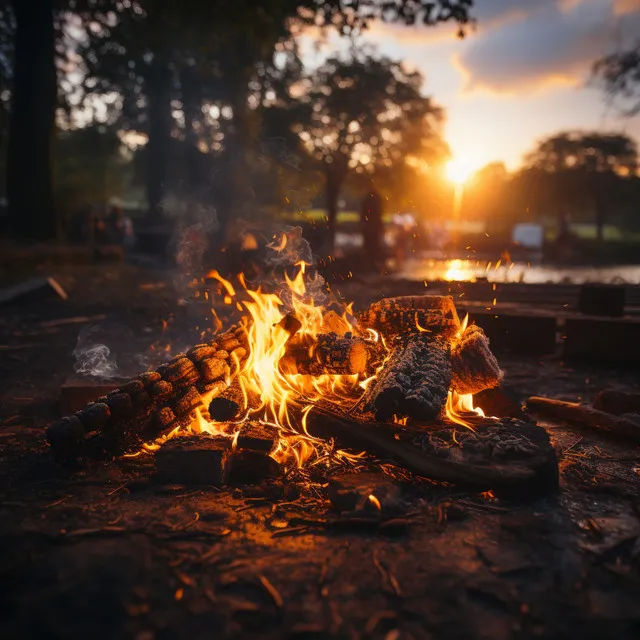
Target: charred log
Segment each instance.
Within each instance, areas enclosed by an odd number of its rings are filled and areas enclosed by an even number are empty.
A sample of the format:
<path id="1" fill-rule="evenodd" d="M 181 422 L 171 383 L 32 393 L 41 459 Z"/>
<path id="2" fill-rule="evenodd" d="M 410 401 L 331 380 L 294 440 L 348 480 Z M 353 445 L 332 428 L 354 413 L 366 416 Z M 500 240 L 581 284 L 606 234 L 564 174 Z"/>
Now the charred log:
<path id="1" fill-rule="evenodd" d="M 417 431 L 384 423 L 362 422 L 351 416 L 339 415 L 325 408 L 318 407 L 308 415 L 307 424 L 309 432 L 316 437 L 333 438 L 339 446 L 359 451 L 363 450 L 420 476 L 480 490 L 493 490 L 504 496 L 532 497 L 542 495 L 556 490 L 558 485 L 558 472 L 556 456 L 545 430 L 533 424 L 515 420 L 510 420 L 503 430 L 512 437 L 514 432 L 519 433 L 529 450 L 524 454 L 498 462 L 489 458 L 483 465 L 477 458 L 466 459 L 459 454 L 459 447 L 452 447 L 448 454 L 428 452 L 414 445 Z M 486 422 L 495 429 L 500 423 L 490 419 Z"/>
<path id="2" fill-rule="evenodd" d="M 382 371 L 367 391 L 364 402 L 364 406 L 375 413 L 376 419 L 384 421 L 391 419 L 394 415 L 400 417 L 408 417 L 424 421 L 431 421 L 438 417 L 446 402 L 451 380 L 451 371 L 449 346 L 447 341 L 429 337 L 424 334 L 411 337 L 392 354 Z"/>
<path id="3" fill-rule="evenodd" d="M 56 421 L 47 430 L 47 438 L 56 455 L 63 459 L 72 459 L 82 454 L 82 443 L 88 433 L 103 436 L 102 440 L 94 440 L 90 450 L 115 455 L 165 433 L 175 427 L 181 421 L 188 422 L 194 409 L 202 405 L 202 392 L 212 399 L 228 387 L 231 375 L 239 370 L 246 360 L 248 349 L 246 333 L 242 327 L 235 327 L 208 343 L 196 345 L 185 354 L 180 354 L 154 371 L 144 373 L 96 402 L 90 403 L 75 415 Z"/>
<path id="4" fill-rule="evenodd" d="M 452 374 L 451 387 L 460 394 L 475 394 L 487 389 L 498 386 L 503 376 L 498 363 L 490 348 L 488 339 L 483 330 L 476 325 L 470 325 L 466 329 L 457 343 L 453 346 L 451 354 Z"/>
<path id="5" fill-rule="evenodd" d="M 359 374 L 366 372 L 369 359 L 369 354 L 366 342 L 362 338 L 354 337 L 350 332 L 342 336 L 335 333 L 317 335 L 315 338 L 308 334 L 294 337 L 287 343 L 285 353 L 279 364 L 282 371 L 287 374 L 300 374 L 318 376 L 324 374 L 341 375 Z"/>
<path id="6" fill-rule="evenodd" d="M 219 396 L 211 400 L 209 407 L 209 417 L 213 420 L 219 422 L 227 422 L 236 419 L 239 415 L 240 411 L 240 407 L 239 403 L 232 399 Z"/>
<path id="7" fill-rule="evenodd" d="M 386 336 L 391 336 L 409 333 L 422 333 L 441 334 L 450 338 L 460 329 L 460 322 L 451 296 L 426 296 L 404 296 L 384 299 L 372 304 L 367 311 L 363 312 L 359 318 L 359 322 L 363 327 L 382 332 Z"/>

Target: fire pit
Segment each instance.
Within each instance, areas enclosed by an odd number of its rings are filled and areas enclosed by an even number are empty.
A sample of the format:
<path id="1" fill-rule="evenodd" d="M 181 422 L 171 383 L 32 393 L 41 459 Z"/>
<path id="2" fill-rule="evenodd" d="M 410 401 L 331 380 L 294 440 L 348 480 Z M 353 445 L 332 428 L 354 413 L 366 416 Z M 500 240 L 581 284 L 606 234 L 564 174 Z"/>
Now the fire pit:
<path id="1" fill-rule="evenodd" d="M 451 296 L 407 296 L 382 299 L 356 315 L 350 306 L 342 309 L 317 303 L 310 291 L 306 262 L 297 262 L 294 275 L 284 274 L 284 286 L 273 293 L 248 285 L 241 275 L 234 284 L 213 271 L 208 277 L 216 280 L 227 304 L 236 306 L 243 315 L 237 324 L 178 355 L 153 371 L 148 371 L 48 427 L 47 438 L 57 458 L 67 464 L 81 459 L 158 454 L 158 468 L 166 478 L 211 484 L 253 482 L 280 475 L 303 485 L 311 470 L 327 479 L 334 473 L 376 467 L 390 474 L 406 472 L 429 479 L 512 495 L 540 495 L 554 490 L 559 482 L 556 459 L 545 431 L 531 421 L 508 416 L 486 416 L 474 403 L 473 395 L 498 386 L 503 375 L 482 329 L 459 318 Z M 283 235 L 278 251 L 286 246 L 287 236 Z"/>

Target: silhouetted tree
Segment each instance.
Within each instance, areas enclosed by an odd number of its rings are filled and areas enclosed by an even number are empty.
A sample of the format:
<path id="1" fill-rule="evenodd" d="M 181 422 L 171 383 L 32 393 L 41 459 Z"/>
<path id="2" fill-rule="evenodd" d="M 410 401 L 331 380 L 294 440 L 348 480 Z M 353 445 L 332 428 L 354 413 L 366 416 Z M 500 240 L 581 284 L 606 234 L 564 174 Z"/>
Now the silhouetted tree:
<path id="1" fill-rule="evenodd" d="M 207 101 L 207 91 L 198 85 L 202 79 L 221 79 L 220 69 L 230 60 L 234 73 L 216 86 L 228 90 L 227 104 L 232 110 L 237 146 L 247 145 L 254 106 L 249 104 L 249 85 L 258 64 L 272 56 L 274 44 L 287 36 L 290 24 L 311 24 L 340 29 L 344 34 L 364 29 L 371 20 L 388 20 L 429 25 L 452 20 L 464 29 L 474 0 L 400 0 L 393 2 L 362 0 L 353 3 L 342 0 L 277 0 L 266 3 L 247 0 L 222 0 L 214 3 L 203 0 L 128 0 L 122 3 L 105 0 L 0 0 L 0 19 L 2 23 L 8 4 L 12 5 L 16 31 L 11 80 L 11 135 L 9 167 L 10 200 L 15 231 L 21 235 L 45 238 L 55 234 L 56 225 L 53 213 L 51 167 L 51 140 L 55 122 L 56 96 L 55 54 L 56 28 L 60 41 L 70 11 L 82 16 L 86 30 L 78 36 L 76 46 L 84 52 L 88 68 L 87 87 L 98 93 L 115 92 L 149 133 L 148 192 L 151 212 L 157 212 L 166 179 L 170 139 L 176 127 L 176 101 L 179 97 L 186 131 L 197 129 L 189 138 L 200 148 L 197 104 Z M 197 153 L 188 160 L 197 176 Z M 75 92 L 67 80 L 65 90 Z"/>
<path id="2" fill-rule="evenodd" d="M 351 171 L 371 175 L 392 167 L 400 167 L 411 154 L 429 161 L 442 157 L 447 149 L 440 136 L 439 129 L 442 119 L 442 110 L 420 92 L 424 78 L 417 72 L 409 72 L 399 63 L 384 57 L 377 57 L 353 50 L 348 59 L 331 58 L 297 86 L 297 111 L 291 113 L 293 130 L 297 132 L 307 149 L 324 166 L 329 239 L 332 244 L 335 233 L 339 193 Z"/>
<path id="3" fill-rule="evenodd" d="M 574 131 L 556 134 L 540 141 L 536 147 L 525 159 L 525 170 L 533 181 L 538 183 L 538 187 L 552 193 L 559 203 L 559 213 L 563 214 L 569 203 L 584 202 L 586 195 L 595 212 L 595 220 L 598 240 L 603 240 L 603 229 L 610 203 L 610 195 L 620 181 L 636 173 L 638 162 L 638 152 L 636 142 L 624 134 L 612 134 Z"/>
<path id="4" fill-rule="evenodd" d="M 429 25 L 451 20 L 464 27 L 468 22 L 472 0 L 404 0 L 392 3 L 373 0 L 352 3 L 341 0 L 276 0 L 268 3 L 251 0 L 225 0 L 218 2 L 187 0 L 180 2 L 138 0 L 93 11 L 90 24 L 90 38 L 84 50 L 91 90 L 97 93 L 119 91 L 127 102 L 125 109 L 133 103 L 141 124 L 146 128 L 154 153 L 149 153 L 149 186 L 149 205 L 152 213 L 158 210 L 166 173 L 168 138 L 175 123 L 171 119 L 171 99 L 179 101 L 183 118 L 182 129 L 191 149 L 187 163 L 191 167 L 194 185 L 202 180 L 196 148 L 202 148 L 202 106 L 210 104 L 229 107 L 233 126 L 226 133 L 222 146 L 226 154 L 220 168 L 233 166 L 237 169 L 224 183 L 234 194 L 247 190 L 242 183 L 247 149 L 256 138 L 259 121 L 257 110 L 263 101 L 251 84 L 260 87 L 260 71 L 272 62 L 275 46 L 291 37 L 289 29 L 311 24 L 339 29 L 342 33 L 353 33 L 366 27 L 369 21 L 377 19 Z"/>
<path id="5" fill-rule="evenodd" d="M 55 236 L 57 231 L 53 200 L 52 165 L 52 149 L 57 89 L 56 84 L 54 17 L 54 0 L 34 0 L 30 2 L 14 0 L 13 5 L 15 24 L 14 64 L 11 92 L 11 114 L 9 131 L 7 189 L 12 230 L 18 235 L 25 238 L 46 239 Z"/>
<path id="6" fill-rule="evenodd" d="M 596 61 L 593 68 L 594 75 L 602 84 L 606 92 L 613 98 L 621 98 L 629 102 L 623 109 L 625 114 L 631 116 L 640 113 L 640 40 L 634 47 L 604 57 Z"/>

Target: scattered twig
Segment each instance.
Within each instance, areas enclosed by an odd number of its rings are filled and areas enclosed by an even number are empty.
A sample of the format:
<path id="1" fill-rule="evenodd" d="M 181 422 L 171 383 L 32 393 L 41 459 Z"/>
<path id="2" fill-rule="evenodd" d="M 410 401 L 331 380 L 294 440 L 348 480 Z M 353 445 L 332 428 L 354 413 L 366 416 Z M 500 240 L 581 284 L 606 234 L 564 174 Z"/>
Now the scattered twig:
<path id="1" fill-rule="evenodd" d="M 172 528 L 173 531 L 178 531 L 185 530 L 190 527 L 194 524 L 200 519 L 200 515 L 198 512 L 194 512 L 194 518 L 189 522 L 183 525 L 178 525 Z"/>
<path id="2" fill-rule="evenodd" d="M 92 321 L 102 320 L 106 318 L 106 314 L 100 314 L 92 316 L 82 316 L 65 318 L 54 320 L 40 322 L 40 326 L 44 328 L 48 328 L 55 327 L 63 325 L 84 323 Z"/>
<path id="3" fill-rule="evenodd" d="M 126 482 L 109 492 L 106 494 L 110 496 L 115 494 L 126 487 L 128 483 L 129 482 Z"/>
<path id="4" fill-rule="evenodd" d="M 382 564 L 379 559 L 376 551 L 374 551 L 373 556 L 373 560 L 374 564 L 378 570 L 381 575 L 384 582 L 388 582 L 393 590 L 396 596 L 401 597 L 402 593 L 401 589 L 396 577 L 391 571 L 386 569 Z"/>
<path id="5" fill-rule="evenodd" d="M 49 504 L 43 506 L 45 507 L 42 508 L 48 508 L 56 506 L 62 503 L 72 496 L 66 495 L 58 500 Z"/>
<path id="6" fill-rule="evenodd" d="M 260 582 L 272 599 L 275 605 L 278 609 L 282 608 L 283 604 L 283 600 L 281 596 L 277 590 L 269 580 L 263 575 L 259 573 L 258 578 Z"/>
<path id="7" fill-rule="evenodd" d="M 584 436 L 581 436 L 579 439 L 570 446 L 563 452 L 565 455 L 569 452 L 576 446 L 579 444 L 584 440 Z"/>
<path id="8" fill-rule="evenodd" d="M 287 537 L 291 535 L 298 533 L 305 533 L 309 531 L 309 526 L 297 526 L 295 527 L 290 527 L 285 529 L 281 529 L 273 532 L 271 536 L 272 538 L 283 537 Z"/>
<path id="9" fill-rule="evenodd" d="M 528 399 L 527 407 L 530 412 L 573 423 L 580 426 L 598 430 L 602 433 L 606 433 L 627 438 L 640 444 L 640 424 L 620 416 L 613 415 L 587 405 L 534 396 Z"/>
<path id="10" fill-rule="evenodd" d="M 484 511 L 491 511 L 499 513 L 509 513 L 510 510 L 506 508 L 484 503 L 479 503 L 468 500 L 459 500 L 460 503 L 473 510 Z"/>

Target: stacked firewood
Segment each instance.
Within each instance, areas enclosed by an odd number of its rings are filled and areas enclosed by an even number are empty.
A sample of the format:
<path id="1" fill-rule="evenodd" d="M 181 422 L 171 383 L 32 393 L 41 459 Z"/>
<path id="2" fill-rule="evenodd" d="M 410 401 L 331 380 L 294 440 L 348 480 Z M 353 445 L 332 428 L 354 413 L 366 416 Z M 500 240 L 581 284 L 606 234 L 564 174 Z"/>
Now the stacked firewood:
<path id="1" fill-rule="evenodd" d="M 482 329 L 474 325 L 462 329 L 452 298 L 448 296 L 405 296 L 385 299 L 372 305 L 360 318 L 361 325 L 383 332 L 391 352 L 383 369 L 367 391 L 365 404 L 379 420 L 389 420 L 392 416 L 413 418 L 424 421 L 433 421 L 441 414 L 450 389 L 462 394 L 473 394 L 499 385 L 503 373 L 489 347 L 489 342 Z"/>
<path id="2" fill-rule="evenodd" d="M 286 374 L 324 375 L 378 375 L 367 390 L 361 407 L 384 422 L 395 416 L 433 422 L 442 412 L 450 389 L 473 394 L 499 384 L 502 374 L 482 330 L 473 325 L 463 331 L 451 297 L 431 296 L 408 296 L 385 299 L 370 306 L 358 319 L 358 336 L 351 332 L 348 325 L 336 316 L 327 315 L 327 332 L 314 337 L 297 333 L 301 324 L 288 315 L 282 325 L 291 334 L 278 367 Z M 57 421 L 47 429 L 47 438 L 52 448 L 61 459 L 74 459 L 89 452 L 114 455 L 168 433 L 177 426 L 191 423 L 196 407 L 207 417 L 202 397 L 214 398 L 227 390 L 232 378 L 245 365 L 250 348 L 244 327 L 234 327 L 210 342 L 196 345 L 185 354 L 179 354 L 156 370 L 141 375 L 74 414 Z M 368 328 L 380 333 L 385 341 L 374 342 L 368 339 Z"/>

